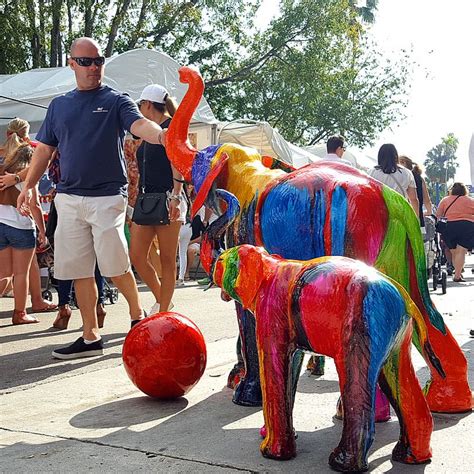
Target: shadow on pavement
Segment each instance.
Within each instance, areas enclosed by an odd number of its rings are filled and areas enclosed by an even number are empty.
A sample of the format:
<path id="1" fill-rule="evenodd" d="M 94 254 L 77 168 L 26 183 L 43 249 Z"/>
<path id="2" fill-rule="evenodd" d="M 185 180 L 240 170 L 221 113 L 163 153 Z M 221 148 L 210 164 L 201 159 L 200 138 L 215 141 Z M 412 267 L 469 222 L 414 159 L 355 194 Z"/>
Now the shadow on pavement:
<path id="1" fill-rule="evenodd" d="M 121 353 L 111 352 L 110 349 L 116 346 L 121 346 L 125 335 L 122 333 L 104 335 L 105 349 L 105 355 L 98 357 L 65 361 L 53 359 L 50 353 L 55 349 L 62 346 L 59 344 L 48 344 L 38 348 L 0 356 L 0 372 L 3 374 L 0 382 L 0 390 L 6 390 L 25 385 L 40 382 L 53 376 L 59 376 L 71 371 L 112 359 L 121 359 Z M 36 335 L 45 333 L 45 331 L 39 331 Z M 23 338 L 28 336 L 23 333 Z M 5 342 L 2 337 L 1 342 Z M 72 337 L 70 342 L 74 342 Z M 74 332 L 80 333 L 78 331 L 69 331 Z M 8 336 L 5 339 L 12 337 Z"/>

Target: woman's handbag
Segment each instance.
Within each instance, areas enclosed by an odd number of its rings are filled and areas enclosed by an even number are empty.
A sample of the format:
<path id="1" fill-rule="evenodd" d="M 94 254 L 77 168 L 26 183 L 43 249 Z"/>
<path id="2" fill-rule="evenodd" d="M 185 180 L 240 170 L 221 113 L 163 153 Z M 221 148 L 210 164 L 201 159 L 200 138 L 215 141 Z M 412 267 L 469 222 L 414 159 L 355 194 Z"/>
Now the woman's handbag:
<path id="1" fill-rule="evenodd" d="M 167 193 L 148 193 L 140 192 L 137 198 L 132 217 L 133 222 L 139 225 L 166 225 L 170 223 L 169 216 Z"/>
<path id="2" fill-rule="evenodd" d="M 151 226 L 156 225 L 165 225 L 170 224 L 168 202 L 168 198 L 166 193 L 145 193 L 145 170 L 146 162 L 144 151 L 143 160 L 143 168 L 142 187 L 137 197 L 131 221 L 139 225 L 147 225 Z"/>
<path id="3" fill-rule="evenodd" d="M 448 219 L 445 217 L 449 209 L 456 201 L 461 196 L 457 196 L 453 201 L 446 209 L 442 216 L 437 220 L 435 227 L 437 232 L 441 234 L 442 235 L 446 232 L 448 225 Z"/>

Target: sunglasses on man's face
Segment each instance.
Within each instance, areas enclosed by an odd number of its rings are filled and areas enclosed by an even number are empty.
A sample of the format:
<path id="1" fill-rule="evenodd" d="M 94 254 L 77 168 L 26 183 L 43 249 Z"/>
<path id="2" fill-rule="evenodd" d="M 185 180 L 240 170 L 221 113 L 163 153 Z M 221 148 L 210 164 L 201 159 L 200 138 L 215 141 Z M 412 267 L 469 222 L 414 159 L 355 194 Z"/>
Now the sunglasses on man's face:
<path id="1" fill-rule="evenodd" d="M 78 65 L 84 67 L 88 67 L 92 65 L 93 62 L 96 66 L 100 66 L 104 65 L 105 61 L 105 57 L 104 56 L 100 56 L 98 57 L 71 57 L 71 59 L 75 61 Z"/>

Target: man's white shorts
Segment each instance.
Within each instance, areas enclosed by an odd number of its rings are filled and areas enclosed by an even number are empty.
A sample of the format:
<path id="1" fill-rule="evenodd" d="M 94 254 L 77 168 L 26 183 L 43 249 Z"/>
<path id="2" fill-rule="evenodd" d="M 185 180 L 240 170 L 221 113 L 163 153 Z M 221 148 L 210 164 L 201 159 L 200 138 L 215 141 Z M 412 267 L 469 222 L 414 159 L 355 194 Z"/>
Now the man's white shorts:
<path id="1" fill-rule="evenodd" d="M 56 279 L 66 280 L 93 277 L 96 259 L 102 276 L 111 277 L 123 275 L 130 269 L 130 264 L 124 228 L 127 199 L 121 195 L 96 197 L 86 196 L 81 196 L 59 193 L 54 197 L 58 215 L 58 222 L 54 237 L 54 275 Z"/>

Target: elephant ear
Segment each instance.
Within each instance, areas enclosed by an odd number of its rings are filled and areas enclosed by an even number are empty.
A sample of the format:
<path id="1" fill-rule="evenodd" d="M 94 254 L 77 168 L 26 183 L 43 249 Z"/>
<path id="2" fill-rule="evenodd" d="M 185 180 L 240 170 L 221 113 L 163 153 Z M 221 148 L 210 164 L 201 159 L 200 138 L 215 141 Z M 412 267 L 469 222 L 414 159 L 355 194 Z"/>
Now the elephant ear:
<path id="1" fill-rule="evenodd" d="M 250 245 L 243 245 L 239 247 L 239 267 L 235 290 L 244 308 L 252 310 L 254 307 L 256 297 L 264 276 L 264 256 L 267 254 L 263 248 Z"/>
<path id="2" fill-rule="evenodd" d="M 194 217 L 198 211 L 203 205 L 209 193 L 213 183 L 229 159 L 229 155 L 226 153 L 221 153 L 218 160 L 212 167 L 209 171 L 206 177 L 201 185 L 193 203 L 192 208 L 192 217 Z"/>

